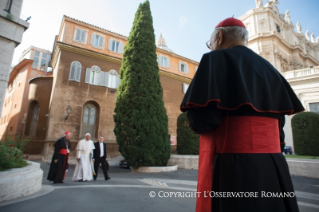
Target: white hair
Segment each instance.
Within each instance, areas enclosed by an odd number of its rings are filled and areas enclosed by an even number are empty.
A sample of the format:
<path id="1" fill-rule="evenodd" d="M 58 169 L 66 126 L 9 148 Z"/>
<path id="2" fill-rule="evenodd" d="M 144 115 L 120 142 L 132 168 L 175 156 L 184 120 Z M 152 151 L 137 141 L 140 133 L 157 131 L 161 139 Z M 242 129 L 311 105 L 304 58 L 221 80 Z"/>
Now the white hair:
<path id="1" fill-rule="evenodd" d="M 211 36 L 211 42 L 215 40 L 218 32 L 221 31 L 222 31 L 226 39 L 229 39 L 243 42 L 246 46 L 248 43 L 248 31 L 244 28 L 240 26 L 230 26 L 228 27 L 219 27 L 215 29 Z"/>
<path id="2" fill-rule="evenodd" d="M 86 133 L 85 136 L 90 135 L 91 137 L 91 134 L 90 133 Z"/>

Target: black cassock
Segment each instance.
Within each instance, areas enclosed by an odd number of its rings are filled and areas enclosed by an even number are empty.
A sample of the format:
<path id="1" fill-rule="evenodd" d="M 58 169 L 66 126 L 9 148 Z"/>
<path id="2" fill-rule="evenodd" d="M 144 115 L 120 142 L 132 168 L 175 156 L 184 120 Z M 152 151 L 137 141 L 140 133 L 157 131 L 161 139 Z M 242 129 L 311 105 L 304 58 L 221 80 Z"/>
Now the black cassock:
<path id="1" fill-rule="evenodd" d="M 54 145 L 54 154 L 53 154 L 49 172 L 48 175 L 47 180 L 52 181 L 55 183 L 61 183 L 63 182 L 66 171 L 68 168 L 68 156 L 67 149 L 70 149 L 71 147 L 70 141 L 68 140 L 64 137 L 63 137 L 56 141 Z M 56 164 L 54 160 L 58 160 Z"/>
<path id="2" fill-rule="evenodd" d="M 257 211 L 288 212 L 299 211 L 295 197 L 267 197 L 272 194 L 294 192 L 287 162 L 282 154 L 284 143 L 284 135 L 283 128 L 285 120 L 283 115 L 290 115 L 305 110 L 288 83 L 276 69 L 267 61 L 245 46 L 236 46 L 230 49 L 216 50 L 203 55 L 197 71 L 185 95 L 181 105 L 181 110 L 187 113 L 190 127 L 196 132 L 200 134 L 200 148 L 206 145 L 204 142 L 210 141 L 215 142 L 217 136 L 222 137 L 223 145 L 219 144 L 221 151 L 213 152 L 211 158 L 205 156 L 207 149 L 200 150 L 199 161 L 198 191 L 202 189 L 201 186 L 205 184 L 208 177 L 210 181 L 207 185 L 211 186 L 210 190 L 216 192 L 258 192 L 258 198 L 244 198 L 237 197 L 233 198 L 227 197 L 206 199 L 202 198 L 197 198 L 196 212 L 213 211 L 238 211 L 253 212 Z M 252 128 L 254 127 L 262 132 L 270 133 L 269 136 L 275 135 L 277 149 L 276 153 L 258 153 L 253 150 L 245 152 L 248 147 L 243 145 L 243 151 L 233 151 L 228 152 L 223 150 L 232 149 L 227 144 L 237 145 L 240 150 L 241 144 L 236 142 L 237 138 L 242 141 L 251 137 L 258 140 L 259 135 L 262 142 L 267 141 L 267 135 L 260 133 L 243 129 L 241 124 L 246 125 Z M 273 130 L 264 131 L 262 125 L 265 120 L 278 127 Z M 213 161 L 210 167 L 205 165 L 211 162 L 209 160 Z M 240 129 L 244 131 L 236 131 L 236 127 Z M 237 120 L 235 124 L 231 122 Z"/>

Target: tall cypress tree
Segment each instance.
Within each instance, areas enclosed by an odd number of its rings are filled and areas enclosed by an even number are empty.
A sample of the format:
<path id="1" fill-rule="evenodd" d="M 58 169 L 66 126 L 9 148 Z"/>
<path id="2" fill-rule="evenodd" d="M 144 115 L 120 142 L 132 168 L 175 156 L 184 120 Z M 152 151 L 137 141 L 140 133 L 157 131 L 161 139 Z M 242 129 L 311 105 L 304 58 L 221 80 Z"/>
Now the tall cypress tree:
<path id="1" fill-rule="evenodd" d="M 116 100 L 115 113 L 114 117 L 115 125 L 114 132 L 116 136 L 116 140 L 119 146 L 119 150 L 128 163 L 133 167 L 146 166 L 166 166 L 170 155 L 170 144 L 168 132 L 168 119 L 164 105 L 163 98 L 163 92 L 159 77 L 159 70 L 157 60 L 154 30 L 149 1 L 140 4 L 135 16 L 134 22 L 125 47 L 120 71 L 121 83 L 118 89 Z"/>

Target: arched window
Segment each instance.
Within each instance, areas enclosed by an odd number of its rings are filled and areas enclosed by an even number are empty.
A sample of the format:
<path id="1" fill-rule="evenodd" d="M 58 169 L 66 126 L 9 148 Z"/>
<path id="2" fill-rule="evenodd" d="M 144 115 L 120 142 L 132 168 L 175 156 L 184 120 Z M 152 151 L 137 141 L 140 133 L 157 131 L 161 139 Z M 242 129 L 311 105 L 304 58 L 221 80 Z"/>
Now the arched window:
<path id="1" fill-rule="evenodd" d="M 78 61 L 74 61 L 71 63 L 70 70 L 69 80 L 72 80 L 80 82 L 81 74 L 81 70 L 82 68 L 81 63 L 77 62 Z"/>
<path id="2" fill-rule="evenodd" d="M 32 107 L 32 110 L 31 119 L 29 135 L 32 136 L 36 136 L 37 127 L 39 116 L 40 109 L 40 105 L 38 103 L 36 104 Z"/>
<path id="3" fill-rule="evenodd" d="M 82 127 L 82 137 L 84 137 L 86 133 L 90 133 L 93 139 L 95 136 L 96 122 L 97 110 L 96 106 L 92 104 L 86 104 L 84 107 Z"/>
<path id="4" fill-rule="evenodd" d="M 90 79 L 90 84 L 93 84 L 98 85 L 99 81 L 99 74 L 101 70 L 98 66 L 94 66 L 91 68 Z"/>
<path id="5" fill-rule="evenodd" d="M 117 88 L 119 85 L 119 78 L 118 74 L 115 70 L 111 70 L 109 73 L 108 82 L 108 87 L 113 88 Z"/>

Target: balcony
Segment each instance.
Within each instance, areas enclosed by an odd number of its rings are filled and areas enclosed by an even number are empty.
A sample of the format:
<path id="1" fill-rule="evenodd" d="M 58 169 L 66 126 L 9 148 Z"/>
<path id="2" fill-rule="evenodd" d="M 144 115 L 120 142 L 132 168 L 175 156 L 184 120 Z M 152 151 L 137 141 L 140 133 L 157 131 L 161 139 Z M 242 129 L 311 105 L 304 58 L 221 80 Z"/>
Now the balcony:
<path id="1" fill-rule="evenodd" d="M 289 71 L 282 73 L 283 76 L 287 79 L 297 78 L 309 76 L 317 74 L 319 74 L 319 66 L 315 66 L 317 67 L 310 67 L 308 68 L 295 70 Z"/>

